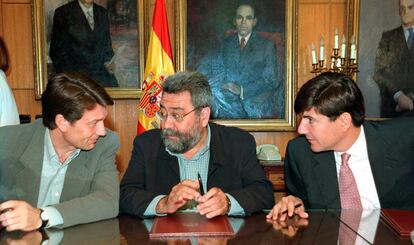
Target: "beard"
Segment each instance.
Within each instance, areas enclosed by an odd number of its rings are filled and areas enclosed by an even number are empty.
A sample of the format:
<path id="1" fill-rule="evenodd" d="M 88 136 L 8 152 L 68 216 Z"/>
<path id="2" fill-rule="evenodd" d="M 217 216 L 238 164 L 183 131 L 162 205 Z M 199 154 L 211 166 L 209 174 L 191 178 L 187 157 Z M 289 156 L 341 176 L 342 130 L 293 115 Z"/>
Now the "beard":
<path id="1" fill-rule="evenodd" d="M 161 137 L 166 148 L 173 153 L 177 154 L 181 154 L 186 152 L 191 149 L 200 141 L 201 137 L 201 131 L 197 129 L 196 125 L 198 124 L 196 122 L 193 127 L 187 132 L 182 132 L 171 129 L 162 129 L 161 132 Z M 169 139 L 168 136 L 173 136 L 178 138 L 176 139 Z"/>

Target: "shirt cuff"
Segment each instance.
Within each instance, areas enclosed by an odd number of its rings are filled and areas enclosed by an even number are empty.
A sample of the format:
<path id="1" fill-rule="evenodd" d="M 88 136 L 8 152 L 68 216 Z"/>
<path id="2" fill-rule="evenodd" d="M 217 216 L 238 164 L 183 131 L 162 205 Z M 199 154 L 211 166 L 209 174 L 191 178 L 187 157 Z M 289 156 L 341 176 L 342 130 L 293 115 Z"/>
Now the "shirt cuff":
<path id="1" fill-rule="evenodd" d="M 49 206 L 47 207 L 40 208 L 45 211 L 49 217 L 49 221 L 46 227 L 44 228 L 48 228 L 63 224 L 63 219 L 59 211 L 54 207 Z"/>
<path id="2" fill-rule="evenodd" d="M 398 97 L 403 94 L 404 94 L 403 91 L 399 90 L 401 91 L 397 91 L 393 96 L 394 101 L 397 102 L 398 101 Z"/>
<path id="3" fill-rule="evenodd" d="M 156 211 L 156 206 L 161 199 L 167 195 L 158 195 L 153 199 L 147 207 L 144 213 L 144 216 L 164 216 L 167 214 L 158 214 Z"/>
<path id="4" fill-rule="evenodd" d="M 229 216 L 245 216 L 245 212 L 243 208 L 240 205 L 236 199 L 229 194 L 226 193 L 226 195 L 229 199 L 231 203 L 231 205 L 230 209 L 228 213 Z"/>

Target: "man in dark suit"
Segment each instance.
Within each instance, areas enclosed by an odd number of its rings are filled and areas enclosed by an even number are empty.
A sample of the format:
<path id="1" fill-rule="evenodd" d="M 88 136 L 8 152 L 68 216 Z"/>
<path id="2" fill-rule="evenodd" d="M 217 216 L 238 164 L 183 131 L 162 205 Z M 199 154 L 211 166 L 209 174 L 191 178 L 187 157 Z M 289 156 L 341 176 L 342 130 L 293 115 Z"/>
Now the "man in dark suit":
<path id="1" fill-rule="evenodd" d="M 413 104 L 414 96 L 414 50 L 413 46 L 414 30 L 414 0 L 400 0 L 400 15 L 402 26 L 383 33 L 377 52 L 374 79 L 379 86 L 381 97 L 381 117 L 392 117 L 404 115 L 407 116 L 414 116 L 414 108 Z"/>
<path id="2" fill-rule="evenodd" d="M 250 214 L 272 206 L 274 202 L 272 185 L 267 179 L 256 157 L 255 144 L 254 138 L 246 132 L 237 128 L 221 126 L 209 122 L 212 102 L 212 93 L 206 77 L 196 72 L 182 72 L 166 78 L 163 84 L 163 93 L 158 114 L 161 121 L 161 129 L 154 129 L 136 137 L 130 162 L 121 184 L 120 211 L 141 217 L 170 214 L 187 207 L 209 218 L 224 214 L 241 216 Z M 199 173 L 201 180 L 197 181 Z"/>
<path id="3" fill-rule="evenodd" d="M 114 66 L 112 59 L 114 55 L 109 29 L 109 17 L 106 9 L 90 0 L 75 0 L 56 9 L 54 14 L 52 34 L 50 48 L 50 55 L 56 72 L 68 72 L 73 71 L 80 72 L 97 81 L 105 87 L 119 87 L 118 82 L 113 74 Z"/>
<path id="4" fill-rule="evenodd" d="M 276 48 L 273 43 L 252 31 L 257 22 L 254 9 L 252 6 L 244 4 L 238 7 L 235 15 L 234 22 L 237 32 L 224 39 L 217 54 L 209 55 L 201 64 L 198 70 L 208 76 L 215 98 L 215 104 L 213 116 L 217 118 L 282 118 L 284 115 L 284 82 L 277 79 L 277 55 Z"/>
<path id="5" fill-rule="evenodd" d="M 298 130 L 301 136 L 289 142 L 285 159 L 285 183 L 290 196 L 283 197 L 266 217 L 276 219 L 285 219 L 287 215 L 280 215 L 284 210 L 288 210 L 288 215 L 297 214 L 302 217 L 307 217 L 305 209 L 374 209 L 387 208 L 414 209 L 414 119 L 410 117 L 379 121 L 364 121 L 365 111 L 362 93 L 352 79 L 341 74 L 328 72 L 322 74 L 305 83 L 298 93 L 295 102 L 295 112 L 302 117 Z M 344 166 L 347 166 L 348 173 L 353 175 L 352 185 L 353 189 L 352 196 L 349 192 L 351 184 L 343 186 Z M 355 206 L 345 206 L 351 196 Z M 343 153 L 350 155 L 346 164 L 342 157 Z M 295 209 L 294 206 L 299 204 L 303 205 Z"/>
<path id="6" fill-rule="evenodd" d="M 4 226 L 8 231 L 19 230 L 28 231 L 51 227 L 60 228 L 112 218 L 118 214 L 119 196 L 119 187 L 118 174 L 115 163 L 115 156 L 119 146 L 119 139 L 115 133 L 105 128 L 104 121 L 108 113 L 107 106 L 114 103 L 103 87 L 93 80 L 78 74 L 58 74 L 50 79 L 42 96 L 42 118 L 30 124 L 0 127 L 0 185 L 0 231 Z"/>

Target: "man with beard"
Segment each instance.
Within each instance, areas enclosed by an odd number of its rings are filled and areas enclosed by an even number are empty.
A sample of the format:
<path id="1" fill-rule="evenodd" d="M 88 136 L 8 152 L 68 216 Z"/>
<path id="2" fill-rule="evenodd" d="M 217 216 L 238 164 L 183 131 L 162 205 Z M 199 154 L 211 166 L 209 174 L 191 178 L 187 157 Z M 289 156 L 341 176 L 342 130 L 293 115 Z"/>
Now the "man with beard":
<path id="1" fill-rule="evenodd" d="M 206 77 L 196 72 L 182 72 L 166 78 L 163 85 L 163 93 L 158 114 L 161 124 L 161 129 L 150 130 L 135 138 L 133 151 L 129 166 L 121 183 L 121 189 L 120 208 L 121 212 L 138 216 L 142 218 L 175 213 L 179 210 L 188 208 L 209 218 L 221 215 L 244 216 L 272 206 L 274 202 L 272 185 L 267 179 L 256 157 L 255 142 L 253 137 L 246 132 L 237 128 L 223 126 L 209 123 L 212 101 L 212 93 Z M 199 174 L 201 177 L 202 187 L 197 180 Z M 204 195 L 202 190 L 207 190 Z"/>

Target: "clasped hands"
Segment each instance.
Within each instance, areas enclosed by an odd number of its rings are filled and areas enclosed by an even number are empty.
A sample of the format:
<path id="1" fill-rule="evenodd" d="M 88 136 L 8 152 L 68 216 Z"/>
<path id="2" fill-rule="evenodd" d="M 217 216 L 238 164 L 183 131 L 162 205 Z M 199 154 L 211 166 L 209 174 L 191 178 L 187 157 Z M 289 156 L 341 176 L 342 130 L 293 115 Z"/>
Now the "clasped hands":
<path id="1" fill-rule="evenodd" d="M 161 199 L 158 203 L 156 207 L 156 212 L 162 214 L 171 214 L 176 212 L 180 208 L 185 205 L 189 201 L 194 200 L 198 202 L 196 208 L 199 214 L 203 215 L 207 218 L 212 218 L 217 216 L 226 214 L 229 209 L 226 194 L 219 188 L 215 187 L 211 188 L 208 192 L 203 195 L 199 194 L 199 182 L 194 180 L 184 180 L 178 184 L 173 187 L 169 194 Z"/>

